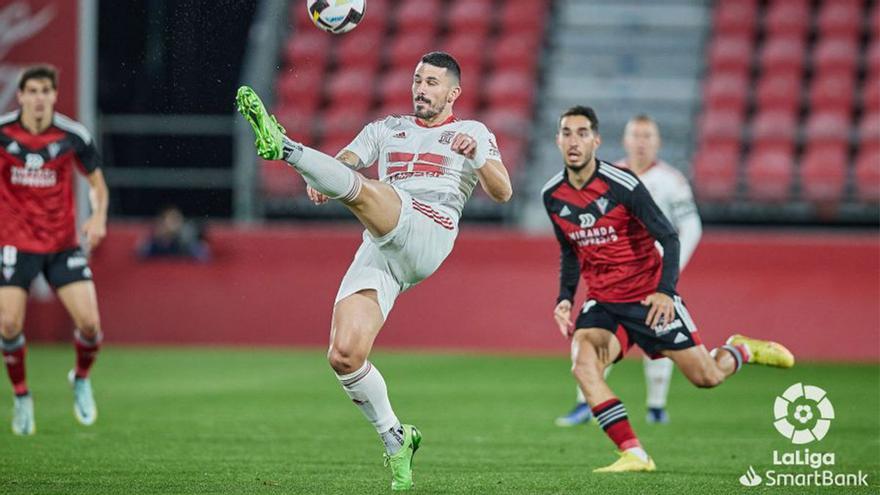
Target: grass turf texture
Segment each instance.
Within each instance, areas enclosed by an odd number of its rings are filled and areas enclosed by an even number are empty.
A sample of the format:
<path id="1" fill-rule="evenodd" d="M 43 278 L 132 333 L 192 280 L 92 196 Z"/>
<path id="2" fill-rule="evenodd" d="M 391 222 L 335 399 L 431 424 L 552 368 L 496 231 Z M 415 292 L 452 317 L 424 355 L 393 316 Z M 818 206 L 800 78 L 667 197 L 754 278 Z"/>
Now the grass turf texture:
<path id="1" fill-rule="evenodd" d="M 676 373 L 672 384 L 669 426 L 644 423 L 644 388 L 641 361 L 628 360 L 615 367 L 609 382 L 627 406 L 635 431 L 657 461 L 657 474 L 593 475 L 590 470 L 614 461 L 613 446 L 595 424 L 565 429 L 553 426 L 553 418 L 571 406 L 574 392 L 566 358 L 377 352 L 372 359 L 386 377 L 397 414 L 421 428 L 425 438 L 415 460 L 416 493 L 470 494 L 513 493 L 764 493 L 877 493 L 880 489 L 880 369 L 877 365 L 801 364 L 789 371 L 751 366 L 716 390 L 697 390 Z M 71 348 L 33 346 L 28 355 L 29 382 L 36 401 L 37 436 L 25 438 L 13 437 L 8 427 L 11 411 L 10 386 L 3 384 L 0 441 L 0 493 L 109 493 L 352 494 L 389 492 L 390 473 L 382 467 L 381 445 L 374 431 L 340 389 L 320 350 L 299 350 L 107 348 L 100 357 L 93 378 L 99 410 L 98 424 L 86 429 L 73 419 L 71 394 L 64 378 L 74 359 Z M 759 473 L 772 468 L 772 450 L 796 451 L 772 426 L 773 398 L 798 381 L 826 388 L 838 414 L 825 440 L 807 446 L 811 451 L 836 452 L 835 472 L 868 471 L 869 488 L 742 488 L 737 480 L 752 464 Z M 810 469 L 800 466 L 778 471 L 805 472 Z"/>

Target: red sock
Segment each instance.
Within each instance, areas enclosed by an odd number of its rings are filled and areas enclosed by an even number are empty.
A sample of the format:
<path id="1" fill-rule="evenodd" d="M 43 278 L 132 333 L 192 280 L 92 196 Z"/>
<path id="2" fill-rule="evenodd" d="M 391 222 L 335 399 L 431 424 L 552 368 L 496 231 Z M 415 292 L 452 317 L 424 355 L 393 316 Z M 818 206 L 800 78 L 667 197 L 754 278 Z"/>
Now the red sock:
<path id="1" fill-rule="evenodd" d="M 28 394 L 28 388 L 26 382 L 25 357 L 26 353 L 25 340 L 23 333 L 11 340 L 2 339 L 2 352 L 8 375 L 13 387 L 14 393 L 19 396 Z"/>
<path id="2" fill-rule="evenodd" d="M 102 336 L 99 332 L 95 337 L 90 339 L 82 335 L 77 329 L 74 333 L 74 341 L 76 352 L 76 359 L 75 376 L 78 378 L 88 378 L 89 371 L 95 360 L 100 347 Z"/>
<path id="3" fill-rule="evenodd" d="M 592 408 L 593 413 L 599 424 L 614 443 L 615 443 L 619 450 L 623 451 L 627 449 L 642 446 L 631 427 L 623 404 L 616 398 L 612 398 Z"/>

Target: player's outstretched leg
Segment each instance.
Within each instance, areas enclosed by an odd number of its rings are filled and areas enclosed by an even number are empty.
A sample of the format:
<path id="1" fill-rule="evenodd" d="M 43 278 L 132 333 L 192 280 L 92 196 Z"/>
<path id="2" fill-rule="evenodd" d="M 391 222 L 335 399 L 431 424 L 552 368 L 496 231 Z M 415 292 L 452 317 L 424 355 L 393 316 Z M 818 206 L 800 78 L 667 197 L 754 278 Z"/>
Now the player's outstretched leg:
<path id="1" fill-rule="evenodd" d="M 621 345 L 610 331 L 598 328 L 576 329 L 573 339 L 578 340 L 578 352 L 573 369 L 573 373 L 581 387 L 596 419 L 605 432 L 618 448 L 620 457 L 617 461 L 608 466 L 593 471 L 599 473 L 652 471 L 656 470 L 655 464 L 642 447 L 631 426 L 624 406 L 607 385 L 604 374 L 606 367 L 612 363 L 621 352 Z"/>
<path id="2" fill-rule="evenodd" d="M 340 300 L 334 309 L 331 342 L 328 358 L 345 392 L 375 428 L 385 447 L 385 465 L 390 467 L 392 472 L 392 490 L 407 490 L 413 486 L 412 459 L 421 441 L 421 434 L 414 426 L 401 424 L 391 406 L 385 380 L 377 368 L 367 360 L 374 340 L 384 322 L 384 317 L 380 308 L 375 290 L 364 290 Z"/>
<path id="3" fill-rule="evenodd" d="M 284 128 L 268 112 L 256 92 L 248 86 L 241 86 L 237 92 L 236 101 L 238 110 L 251 125 L 256 137 L 255 145 L 260 156 L 269 160 L 284 160 L 294 167 L 314 189 L 330 198 L 349 203 L 357 198 L 363 186 L 364 178 L 350 168 L 334 158 L 293 141 L 286 137 Z"/>
<path id="4" fill-rule="evenodd" d="M 746 362 L 784 368 L 789 368 L 793 367 L 795 363 L 795 359 L 792 353 L 785 347 L 777 342 L 754 339 L 741 335 L 732 335 L 725 344 L 733 346 L 743 346 L 750 354 L 750 360 Z"/>
<path id="5" fill-rule="evenodd" d="M 646 421 L 649 423 L 655 423 L 664 424 L 669 422 L 669 417 L 666 411 L 666 405 L 674 364 L 669 358 L 653 359 L 645 356 L 644 361 L 644 370 L 646 386 L 646 400 L 647 410 Z"/>

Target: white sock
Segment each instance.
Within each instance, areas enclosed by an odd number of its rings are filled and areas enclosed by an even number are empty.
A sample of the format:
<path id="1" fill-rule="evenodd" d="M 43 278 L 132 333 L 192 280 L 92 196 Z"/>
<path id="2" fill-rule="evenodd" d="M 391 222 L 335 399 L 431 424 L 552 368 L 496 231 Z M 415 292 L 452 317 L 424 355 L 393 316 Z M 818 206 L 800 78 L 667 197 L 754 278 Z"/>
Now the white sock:
<path id="1" fill-rule="evenodd" d="M 384 432 L 380 432 L 380 437 L 382 440 L 388 454 L 393 455 L 402 449 L 405 434 L 402 425 L 398 422 L 395 426 Z"/>
<path id="2" fill-rule="evenodd" d="M 399 425 L 399 421 L 392 409 L 388 395 L 385 380 L 379 371 L 367 360 L 362 367 L 353 373 L 345 375 L 336 375 L 346 393 L 358 407 L 380 435 Z"/>
<path id="3" fill-rule="evenodd" d="M 644 369 L 647 393 L 647 407 L 652 408 L 665 408 L 674 365 L 671 359 L 667 358 L 652 360 L 645 356 L 644 363 Z"/>
<path id="4" fill-rule="evenodd" d="M 284 137 L 283 154 L 285 160 L 297 170 L 311 187 L 330 198 L 339 200 L 343 202 L 350 202 L 358 196 L 362 187 L 362 181 L 360 175 L 343 163 L 332 157 Z"/>
<path id="5" fill-rule="evenodd" d="M 634 447 L 626 449 L 627 452 L 630 452 L 634 454 L 644 461 L 648 462 L 648 455 L 646 451 L 641 447 Z"/>

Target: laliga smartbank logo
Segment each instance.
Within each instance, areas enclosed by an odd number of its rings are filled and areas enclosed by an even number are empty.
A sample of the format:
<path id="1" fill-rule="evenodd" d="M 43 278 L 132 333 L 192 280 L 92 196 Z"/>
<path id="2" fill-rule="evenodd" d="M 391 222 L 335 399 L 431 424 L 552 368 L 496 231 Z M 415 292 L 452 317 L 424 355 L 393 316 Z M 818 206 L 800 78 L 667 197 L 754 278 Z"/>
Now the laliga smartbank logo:
<path id="1" fill-rule="evenodd" d="M 867 475 L 860 470 L 856 473 L 837 473 L 830 469 L 836 464 L 836 453 L 812 451 L 807 447 L 801 450 L 787 451 L 774 450 L 772 456 L 773 469 L 768 469 L 759 474 L 751 464 L 745 474 L 739 477 L 740 484 L 747 487 L 762 486 L 868 486 Z M 774 425 L 777 431 L 795 445 L 802 445 L 821 441 L 828 433 L 835 415 L 834 408 L 825 390 L 816 386 L 798 383 L 789 387 L 775 400 L 773 409 Z"/>

